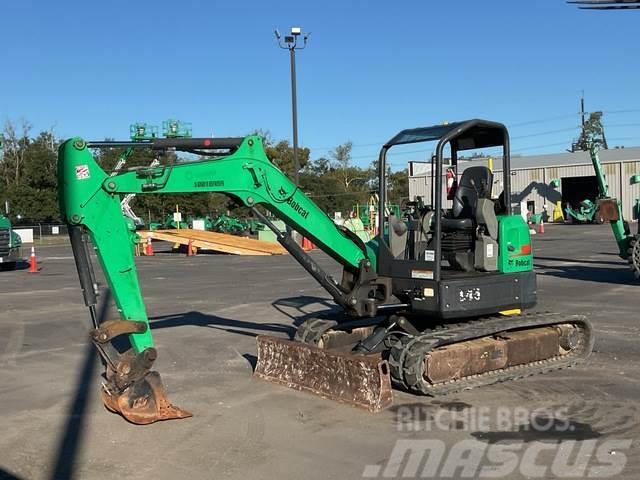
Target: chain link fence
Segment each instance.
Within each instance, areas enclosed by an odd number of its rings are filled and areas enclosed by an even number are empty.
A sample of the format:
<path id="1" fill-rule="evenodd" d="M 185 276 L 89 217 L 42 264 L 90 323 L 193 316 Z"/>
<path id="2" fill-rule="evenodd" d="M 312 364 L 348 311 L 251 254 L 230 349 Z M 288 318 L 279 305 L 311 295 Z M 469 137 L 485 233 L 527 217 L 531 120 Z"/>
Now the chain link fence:
<path id="1" fill-rule="evenodd" d="M 68 233 L 67 226 L 63 224 L 53 223 L 40 223 L 33 225 L 14 225 L 13 230 L 21 237 L 23 244 L 34 243 L 66 243 L 68 240 Z"/>

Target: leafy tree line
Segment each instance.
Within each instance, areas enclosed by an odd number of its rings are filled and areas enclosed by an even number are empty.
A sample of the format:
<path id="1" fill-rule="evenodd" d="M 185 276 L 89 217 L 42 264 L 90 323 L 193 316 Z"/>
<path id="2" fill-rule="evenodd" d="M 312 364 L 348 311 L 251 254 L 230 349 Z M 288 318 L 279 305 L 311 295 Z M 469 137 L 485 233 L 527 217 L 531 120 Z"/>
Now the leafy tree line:
<path id="1" fill-rule="evenodd" d="M 9 202 L 12 220 L 18 223 L 57 222 L 61 220 L 57 198 L 57 151 L 60 141 L 51 130 L 42 132 L 32 137 L 32 127 L 27 121 L 17 123 L 9 122 L 5 123 L 3 147 L 0 158 L 0 199 Z M 309 148 L 300 148 L 298 152 L 300 167 L 300 188 L 330 215 L 339 211 L 344 215 L 351 211 L 355 204 L 366 204 L 370 195 L 377 187 L 377 166 L 374 161 L 369 167 L 360 167 L 353 164 L 351 153 L 353 147 L 351 141 L 338 146 L 326 156 L 311 160 Z M 136 196 L 131 205 L 136 214 L 146 220 L 163 219 L 174 211 L 177 204 L 184 215 L 211 216 L 228 211 L 240 215 L 246 215 L 247 211 L 222 194 L 210 193 L 179 194 L 143 194 Z M 294 170 L 293 150 L 287 140 L 274 141 L 268 131 L 255 131 L 265 139 L 265 149 L 268 157 L 292 179 Z M 391 203 L 398 203 L 408 196 L 408 182 L 406 170 L 397 172 L 388 171 L 389 198 Z M 107 148 L 93 151 L 95 158 L 105 171 L 112 172 L 123 152 L 123 148 Z M 127 159 L 125 168 L 148 165 L 156 158 L 157 152 L 135 148 Z M 169 151 L 157 159 L 162 163 L 192 161 L 192 158 L 179 158 Z"/>

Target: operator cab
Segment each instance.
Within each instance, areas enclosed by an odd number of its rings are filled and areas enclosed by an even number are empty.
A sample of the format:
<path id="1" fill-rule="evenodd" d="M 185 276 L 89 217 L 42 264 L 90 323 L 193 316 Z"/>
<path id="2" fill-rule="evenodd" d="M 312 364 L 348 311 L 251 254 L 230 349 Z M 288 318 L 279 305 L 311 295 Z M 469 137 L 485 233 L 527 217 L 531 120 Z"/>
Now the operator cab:
<path id="1" fill-rule="evenodd" d="M 395 146 L 427 142 L 438 142 L 431 160 L 431 198 L 418 198 L 406 203 L 401 218 L 392 215 L 380 219 L 379 232 L 389 232 L 379 238 L 378 275 L 390 278 L 393 294 L 402 301 L 411 303 L 413 309 L 445 318 L 478 315 L 511 308 L 527 308 L 535 303 L 535 281 L 528 228 L 520 216 L 512 215 L 510 201 L 510 179 L 509 134 L 504 124 L 482 120 L 460 122 L 402 131 L 385 144 L 380 153 L 380 172 L 386 172 L 386 153 Z M 494 173 L 485 165 L 475 165 L 471 162 L 458 163 L 459 152 L 495 147 L 502 149 L 502 194 L 494 201 Z M 380 173 L 380 204 L 384 205 L 386 197 L 386 177 Z M 445 158 L 446 148 L 450 158 Z"/>

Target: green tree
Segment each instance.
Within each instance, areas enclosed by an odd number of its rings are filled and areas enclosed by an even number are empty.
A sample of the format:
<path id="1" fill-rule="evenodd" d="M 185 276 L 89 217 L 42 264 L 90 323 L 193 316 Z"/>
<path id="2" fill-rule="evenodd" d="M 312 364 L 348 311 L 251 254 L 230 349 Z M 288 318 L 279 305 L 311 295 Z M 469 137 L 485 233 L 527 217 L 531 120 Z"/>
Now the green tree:
<path id="1" fill-rule="evenodd" d="M 5 128 L 5 134 L 8 139 L 8 155 L 3 163 L 3 180 L 0 194 L 3 200 L 8 200 L 11 206 L 11 216 L 15 221 L 19 215 L 24 222 L 39 221 L 58 222 L 60 218 L 57 200 L 57 179 L 56 175 L 57 149 L 58 143 L 54 136 L 51 132 L 43 132 L 33 140 L 28 137 L 30 126 L 26 121 L 17 129 L 14 124 L 8 122 Z"/>
<path id="2" fill-rule="evenodd" d="M 368 176 L 363 173 L 362 169 L 351 166 L 351 154 L 353 146 L 352 141 L 348 141 L 338 146 L 329 153 L 335 164 L 335 171 L 339 174 L 342 186 L 345 192 L 350 191 L 352 184 L 357 181 L 362 183 L 368 181 Z"/>
<path id="3" fill-rule="evenodd" d="M 27 121 L 7 122 L 4 129 L 4 156 L 0 158 L 0 200 L 10 200 L 14 221 L 18 214 L 30 222 L 60 220 L 57 199 L 57 150 L 59 142 L 51 131 L 42 132 L 33 139 L 30 134 L 31 126 Z M 371 192 L 376 186 L 376 173 L 374 168 L 362 168 L 352 164 L 352 145 L 350 141 L 338 146 L 326 157 L 321 157 L 311 161 L 309 148 L 299 149 L 301 188 L 325 211 L 330 214 L 336 211 L 346 214 L 357 204 L 365 204 Z M 241 216 L 247 215 L 248 211 L 223 194 L 213 193 L 194 193 L 190 194 L 140 194 L 132 201 L 131 206 L 138 216 L 146 220 L 160 220 L 173 213 L 177 204 L 184 215 L 203 216 L 229 212 Z M 265 140 L 266 155 L 289 176 L 293 177 L 293 149 L 286 140 L 273 141 L 268 131 L 257 131 Z M 157 158 L 158 153 L 147 149 L 134 149 L 127 157 L 122 171 L 132 168 L 149 166 L 156 158 L 163 165 L 195 161 L 192 157 L 179 159 L 174 152 L 166 152 Z M 121 148 L 94 149 L 92 153 L 106 173 L 112 173 L 125 150 Z M 408 195 L 406 172 L 388 172 L 390 199 L 395 202 Z"/>
<path id="4" fill-rule="evenodd" d="M 293 180 L 294 177 L 294 160 L 293 149 L 290 145 L 288 140 L 282 140 L 274 144 L 265 144 L 265 151 L 268 158 Z M 309 163 L 310 151 L 308 148 L 304 147 L 298 149 L 298 160 L 301 171 Z"/>
<path id="5" fill-rule="evenodd" d="M 407 200 L 409 197 L 408 174 L 407 168 L 403 170 L 390 173 L 387 178 L 388 198 L 389 203 L 397 204 L 401 204 L 403 200 Z"/>
<path id="6" fill-rule="evenodd" d="M 30 142 L 30 132 L 32 127 L 30 123 L 23 119 L 19 124 L 8 120 L 5 124 L 3 136 L 4 140 L 3 145 L 3 155 L 0 167 L 0 174 L 4 185 L 8 187 L 16 184 L 20 182 L 21 176 L 26 154 L 26 148 Z"/>

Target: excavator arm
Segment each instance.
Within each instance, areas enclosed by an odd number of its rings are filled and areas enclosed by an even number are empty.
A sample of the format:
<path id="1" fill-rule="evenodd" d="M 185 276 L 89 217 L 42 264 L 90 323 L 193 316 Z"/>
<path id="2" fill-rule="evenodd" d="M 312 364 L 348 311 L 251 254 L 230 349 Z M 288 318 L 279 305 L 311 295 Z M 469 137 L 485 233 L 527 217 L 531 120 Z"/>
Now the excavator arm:
<path id="1" fill-rule="evenodd" d="M 640 227 L 635 236 L 631 231 L 628 222 L 624 220 L 622 206 L 620 200 L 609 196 L 609 188 L 604 170 L 599 158 L 598 152 L 599 148 L 598 143 L 592 142 L 590 148 L 590 155 L 596 176 L 598 188 L 598 212 L 603 220 L 609 222 L 617 245 L 619 250 L 619 256 L 628 262 L 630 268 L 636 278 L 640 280 Z M 632 184 L 634 180 L 632 177 Z"/>
<path id="2" fill-rule="evenodd" d="M 157 356 L 139 283 L 133 253 L 134 236 L 121 212 L 121 195 L 205 192 L 220 192 L 253 209 L 255 214 L 276 231 L 279 241 L 348 313 L 356 316 L 373 315 L 387 298 L 384 282 L 378 283 L 375 271 L 375 250 L 347 231 L 341 229 L 266 157 L 261 136 L 250 136 L 245 138 L 219 139 L 158 139 L 148 142 L 86 142 L 80 138 L 73 138 L 60 145 L 58 165 L 61 210 L 67 223 L 84 299 L 93 320 L 92 338 L 106 365 L 106 381 L 102 394 L 105 405 L 111 410 L 120 413 L 131 422 L 141 424 L 173 418 L 182 418 L 192 414 L 168 403 L 159 375 L 150 369 Z M 117 145 L 161 150 L 174 149 L 215 156 L 206 160 L 165 165 L 109 174 L 99 166 L 89 149 Z M 321 249 L 344 266 L 343 280 L 339 283 L 325 273 L 288 235 L 280 233 L 259 210 L 258 206 L 264 207 L 291 227 L 313 241 Z M 98 324 L 95 313 L 98 288 L 91 264 L 89 241 L 94 248 L 121 317 Z M 116 352 L 111 341 L 121 335 L 128 335 L 131 349 L 123 353 Z"/>
<path id="3" fill-rule="evenodd" d="M 621 258 L 628 259 L 631 252 L 631 245 L 634 238 L 631 234 L 628 224 L 624 219 L 620 200 L 609 197 L 609 188 L 604 169 L 599 159 L 598 152 L 599 148 L 597 143 L 592 143 L 589 152 L 596 176 L 598 188 L 598 207 L 599 213 L 602 219 L 609 222 L 615 239 L 619 249 L 619 254 Z"/>

